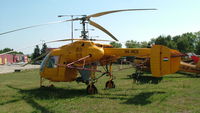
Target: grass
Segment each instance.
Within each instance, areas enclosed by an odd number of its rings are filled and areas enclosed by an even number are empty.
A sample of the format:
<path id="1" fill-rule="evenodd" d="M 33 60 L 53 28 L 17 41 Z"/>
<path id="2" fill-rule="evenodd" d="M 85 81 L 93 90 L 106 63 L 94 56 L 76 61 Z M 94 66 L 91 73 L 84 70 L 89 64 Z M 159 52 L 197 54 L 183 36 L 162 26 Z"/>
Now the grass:
<path id="1" fill-rule="evenodd" d="M 121 70 L 123 71 L 113 72 L 116 77 L 115 81 L 116 87 L 115 89 L 104 89 L 106 81 L 108 80 L 108 77 L 103 77 L 96 83 L 99 93 L 95 95 L 87 95 L 85 90 L 87 85 L 81 83 L 77 84 L 76 82 L 62 83 L 54 83 L 55 88 L 39 88 L 39 75 L 38 70 L 29 70 L 22 72 L 6 74 L 0 74 L 0 112 L 3 113 L 49 113 L 59 113 L 63 112 L 70 113 L 110 113 L 120 113 L 124 112 L 129 113 L 140 113 L 144 112 L 153 113 L 172 113 L 177 112 L 192 113 L 196 113 L 200 112 L 200 78 L 196 78 L 192 76 L 188 76 L 183 74 L 174 74 L 163 77 L 163 78 L 159 84 L 143 83 L 146 81 L 142 81 L 139 83 L 133 83 L 133 80 L 126 76 L 133 73 L 135 71 L 133 69 Z"/>

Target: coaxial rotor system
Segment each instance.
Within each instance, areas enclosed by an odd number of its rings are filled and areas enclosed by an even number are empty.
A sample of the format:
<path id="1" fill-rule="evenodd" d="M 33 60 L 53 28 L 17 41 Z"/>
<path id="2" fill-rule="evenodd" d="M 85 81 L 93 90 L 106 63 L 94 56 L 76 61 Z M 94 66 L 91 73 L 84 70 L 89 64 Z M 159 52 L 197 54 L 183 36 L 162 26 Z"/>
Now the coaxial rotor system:
<path id="1" fill-rule="evenodd" d="M 78 18 L 72 19 L 61 21 L 51 22 L 43 24 L 34 25 L 30 26 L 17 29 L 1 33 L 0 34 L 1 35 L 2 35 L 18 31 L 27 29 L 36 27 L 43 26 L 51 24 L 55 24 L 60 23 L 72 21 L 79 21 L 77 20 L 81 21 L 82 27 L 81 36 L 83 39 L 84 40 L 89 40 L 88 37 L 86 29 L 86 24 L 87 22 L 94 27 L 102 31 L 108 35 L 113 39 L 116 41 L 118 41 L 118 39 L 114 36 L 107 30 L 103 27 L 90 19 L 93 17 L 98 17 L 109 14 L 114 13 L 128 11 L 136 11 L 151 10 L 156 10 L 158 9 L 150 8 L 148 9 L 131 9 L 115 10 L 102 12 L 89 15 L 82 15 L 82 17 Z"/>

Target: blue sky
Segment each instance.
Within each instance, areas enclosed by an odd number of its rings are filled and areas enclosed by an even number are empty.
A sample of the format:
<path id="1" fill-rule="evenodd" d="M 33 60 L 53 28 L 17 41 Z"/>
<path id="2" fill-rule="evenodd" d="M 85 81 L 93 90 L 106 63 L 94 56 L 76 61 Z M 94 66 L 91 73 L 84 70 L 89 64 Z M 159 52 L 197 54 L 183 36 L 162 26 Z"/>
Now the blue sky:
<path id="1" fill-rule="evenodd" d="M 129 40 L 144 41 L 148 41 L 152 38 L 158 37 L 160 35 L 179 35 L 183 33 L 190 32 L 195 32 L 200 31 L 200 17 L 199 13 L 200 9 L 200 0 L 167 0 L 163 1 L 159 0 L 101 0 L 97 1 L 93 0 L 0 0 L 0 33 L 26 26 L 68 19 L 71 17 L 59 18 L 56 15 L 65 14 L 69 15 L 73 14 L 77 15 L 90 14 L 105 11 L 122 9 L 143 8 L 156 8 L 159 10 L 153 11 L 123 12 L 102 16 L 98 18 L 94 18 L 90 19 L 101 25 L 108 30 L 117 38 L 122 42 Z M 26 48 L 26 49 L 19 50 L 25 53 L 29 53 L 33 52 L 34 45 L 42 42 L 43 40 L 46 41 L 69 38 L 71 37 L 71 28 L 70 23 L 63 23 L 35 28 L 3 35 L 0 36 L 0 49 L 7 47 L 16 49 Z M 111 38 L 104 33 L 96 29 L 90 32 L 90 36 L 99 36 L 98 39 L 105 39 L 110 40 Z M 68 43 L 67 41 L 63 43 L 56 43 L 48 45 L 51 47 L 58 47 L 61 45 Z M 79 22 L 74 22 L 74 29 L 79 29 L 80 27 Z M 74 31 L 74 37 L 78 37 L 81 35 L 79 31 Z M 94 27 L 89 26 L 90 29 Z"/>

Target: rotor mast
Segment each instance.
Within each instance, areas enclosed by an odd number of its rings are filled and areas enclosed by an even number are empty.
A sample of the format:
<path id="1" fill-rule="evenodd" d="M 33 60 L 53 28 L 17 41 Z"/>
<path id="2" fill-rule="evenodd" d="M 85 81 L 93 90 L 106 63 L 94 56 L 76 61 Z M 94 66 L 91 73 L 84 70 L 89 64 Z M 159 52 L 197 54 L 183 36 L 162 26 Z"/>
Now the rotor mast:
<path id="1" fill-rule="evenodd" d="M 86 26 L 87 20 L 86 19 L 86 15 L 83 15 L 85 16 L 81 18 L 81 22 L 82 26 L 81 36 L 83 39 L 84 40 L 88 40 L 88 34 L 87 36 L 88 31 L 86 31 Z"/>

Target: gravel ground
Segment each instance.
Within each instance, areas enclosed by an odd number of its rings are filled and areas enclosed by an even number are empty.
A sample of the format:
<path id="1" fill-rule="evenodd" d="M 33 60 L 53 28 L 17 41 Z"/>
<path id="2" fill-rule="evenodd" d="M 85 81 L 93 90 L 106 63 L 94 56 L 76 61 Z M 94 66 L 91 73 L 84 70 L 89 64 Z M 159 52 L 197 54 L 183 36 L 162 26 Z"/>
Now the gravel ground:
<path id="1" fill-rule="evenodd" d="M 35 69 L 40 67 L 40 65 L 31 65 L 29 64 L 23 67 L 19 65 L 0 65 L 0 74 L 7 73 L 11 73 L 16 71 L 14 70 L 19 70 L 23 71 L 21 70 L 31 69 Z"/>

